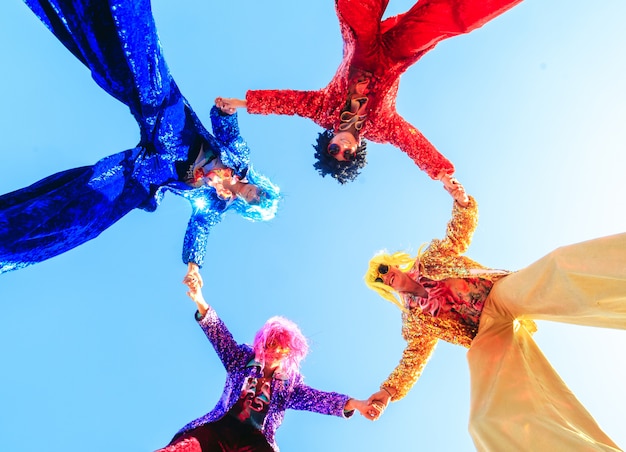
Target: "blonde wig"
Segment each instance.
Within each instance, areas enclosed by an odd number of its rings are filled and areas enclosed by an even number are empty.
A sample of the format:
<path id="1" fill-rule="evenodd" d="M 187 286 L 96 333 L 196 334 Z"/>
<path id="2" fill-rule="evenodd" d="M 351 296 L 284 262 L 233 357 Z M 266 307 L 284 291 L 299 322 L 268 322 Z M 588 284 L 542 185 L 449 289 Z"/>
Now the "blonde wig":
<path id="1" fill-rule="evenodd" d="M 380 296 L 396 305 L 403 311 L 407 310 L 402 301 L 399 297 L 396 291 L 389 286 L 381 282 L 374 281 L 381 276 L 378 269 L 381 264 L 397 267 L 401 271 L 405 273 L 409 271 L 415 262 L 416 258 L 411 256 L 407 253 L 403 252 L 398 252 L 391 254 L 384 252 L 380 252 L 371 259 L 369 263 L 369 267 L 364 277 L 365 282 L 368 287 L 378 293 Z M 422 247 L 420 248 L 417 259 L 421 254 Z"/>

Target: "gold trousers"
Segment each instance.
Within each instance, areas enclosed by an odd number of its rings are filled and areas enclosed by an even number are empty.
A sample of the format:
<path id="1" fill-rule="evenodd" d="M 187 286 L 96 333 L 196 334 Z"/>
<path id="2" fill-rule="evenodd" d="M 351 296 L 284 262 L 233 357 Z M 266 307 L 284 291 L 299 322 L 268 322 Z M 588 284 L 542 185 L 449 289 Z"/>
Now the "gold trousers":
<path id="1" fill-rule="evenodd" d="M 491 452 L 506 451 L 542 452 L 573 451 L 617 451 L 621 450 L 600 428 L 592 417 L 567 387 L 539 349 L 525 325 L 524 320 L 546 320 L 600 327 L 626 329 L 626 234 L 620 234 L 559 248 L 533 264 L 496 282 L 487 300 L 482 314 L 478 333 L 468 353 L 471 381 L 470 433 L 478 450 Z"/>

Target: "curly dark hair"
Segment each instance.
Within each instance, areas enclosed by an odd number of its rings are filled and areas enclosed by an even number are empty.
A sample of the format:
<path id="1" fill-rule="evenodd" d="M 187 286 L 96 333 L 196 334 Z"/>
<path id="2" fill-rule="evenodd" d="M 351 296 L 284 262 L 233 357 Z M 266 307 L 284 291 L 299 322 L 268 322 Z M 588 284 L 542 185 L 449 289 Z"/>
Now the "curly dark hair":
<path id="1" fill-rule="evenodd" d="M 360 169 L 366 165 L 366 141 L 362 138 L 359 145 L 356 150 L 355 158 L 350 161 L 339 161 L 329 154 L 327 150 L 330 141 L 334 136 L 334 132 L 330 130 L 326 130 L 318 135 L 317 142 L 312 146 L 315 150 L 315 157 L 318 161 L 313 165 L 322 177 L 330 174 L 335 180 L 341 184 L 355 180 L 360 173 Z"/>

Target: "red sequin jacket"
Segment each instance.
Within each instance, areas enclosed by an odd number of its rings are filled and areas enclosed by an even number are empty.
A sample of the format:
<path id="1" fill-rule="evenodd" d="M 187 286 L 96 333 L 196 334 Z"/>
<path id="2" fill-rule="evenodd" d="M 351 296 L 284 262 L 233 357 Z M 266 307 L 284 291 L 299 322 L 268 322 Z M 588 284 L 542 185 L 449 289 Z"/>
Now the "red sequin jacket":
<path id="1" fill-rule="evenodd" d="M 317 91 L 275 90 L 251 90 L 246 93 L 247 109 L 250 113 L 296 115 L 309 118 L 327 130 L 337 130 L 340 122 L 340 115 L 348 99 L 350 86 L 354 84 L 354 71 L 369 73 L 367 114 L 359 136 L 378 143 L 389 143 L 401 149 L 424 171 L 434 180 L 442 172 L 453 174 L 454 165 L 439 152 L 418 130 L 399 115 L 395 106 L 400 76 L 423 55 L 443 39 L 472 31 L 522 1 L 518 0 L 433 0 L 419 1 L 408 12 L 380 21 L 389 0 L 336 0 L 335 4 L 344 43 L 343 60 L 333 78 L 325 88 Z"/>

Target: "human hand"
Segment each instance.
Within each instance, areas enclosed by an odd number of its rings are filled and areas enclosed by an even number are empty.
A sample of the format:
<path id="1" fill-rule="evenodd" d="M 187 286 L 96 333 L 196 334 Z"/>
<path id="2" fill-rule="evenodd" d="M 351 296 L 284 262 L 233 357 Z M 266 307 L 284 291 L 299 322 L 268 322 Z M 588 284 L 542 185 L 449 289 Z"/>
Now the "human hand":
<path id="1" fill-rule="evenodd" d="M 247 102 L 248 101 L 234 98 L 227 98 L 217 97 L 215 100 L 215 105 L 224 113 L 230 115 L 236 112 L 237 108 L 247 108 Z"/>
<path id="2" fill-rule="evenodd" d="M 189 263 L 189 269 L 182 282 L 190 289 L 186 293 L 196 304 L 198 311 L 201 316 L 205 315 L 209 308 L 209 307 L 204 298 L 201 289 L 202 285 L 202 281 L 197 264 Z"/>
<path id="3" fill-rule="evenodd" d="M 203 285 L 203 280 L 200 273 L 199 266 L 192 262 L 188 262 L 188 270 L 183 280 L 183 283 L 191 288 L 191 284 L 197 284 L 200 289 Z"/>
<path id="4" fill-rule="evenodd" d="M 462 184 L 455 178 L 451 175 L 445 173 L 440 179 L 444 185 L 444 189 L 463 207 L 467 207 L 469 202 L 469 198 Z"/>
<path id="5" fill-rule="evenodd" d="M 383 413 L 385 409 L 389 404 L 391 400 L 391 394 L 388 390 L 382 389 L 377 392 L 373 394 L 368 398 L 367 402 L 367 409 L 365 413 L 361 413 L 367 418 L 373 421 L 378 419 Z"/>
<path id="6" fill-rule="evenodd" d="M 346 404 L 343 410 L 350 411 L 356 409 L 365 418 L 374 421 L 378 416 L 378 410 L 369 405 L 367 401 L 362 400 L 350 399 Z"/>

